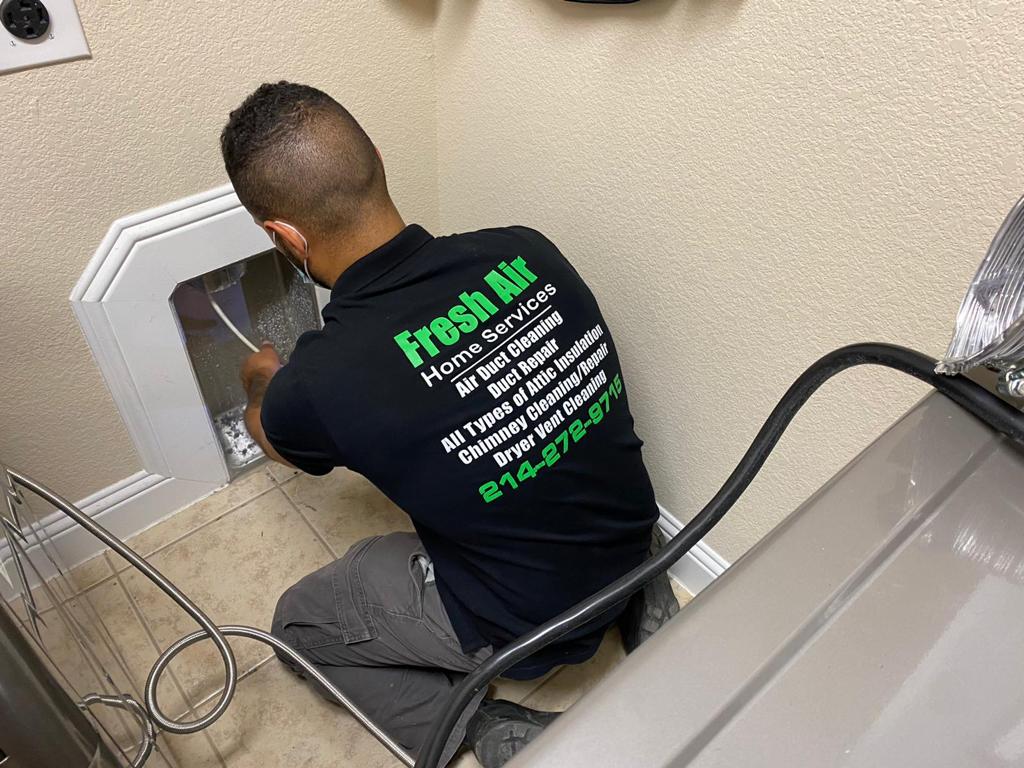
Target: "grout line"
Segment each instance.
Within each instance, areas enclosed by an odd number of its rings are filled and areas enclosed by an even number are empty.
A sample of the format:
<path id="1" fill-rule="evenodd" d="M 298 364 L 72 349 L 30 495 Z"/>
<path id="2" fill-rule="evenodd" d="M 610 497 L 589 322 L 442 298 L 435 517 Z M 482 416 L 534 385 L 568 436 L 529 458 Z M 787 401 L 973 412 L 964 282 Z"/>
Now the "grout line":
<path id="1" fill-rule="evenodd" d="M 212 751 L 216 759 L 219 761 L 221 768 L 227 768 L 227 761 L 221 752 L 216 743 L 213 739 L 209 728 L 205 728 L 201 733 Z"/>
<path id="2" fill-rule="evenodd" d="M 239 674 L 237 680 L 239 684 L 269 663 L 271 661 L 277 657 L 272 651 L 269 656 L 258 662 L 245 671 Z M 223 687 L 209 694 L 195 705 L 197 711 L 221 694 Z"/>
<path id="3" fill-rule="evenodd" d="M 134 597 L 123 581 L 120 572 L 114 576 L 126 596 L 132 611 L 141 625 L 145 634 L 149 640 L 152 647 L 158 656 L 163 652 L 149 623 Z M 188 711 L 181 714 L 195 714 L 183 687 L 177 677 L 170 668 L 166 668 L 165 674 L 169 675 L 174 687 L 181 697 Z M 182 715 L 176 715 L 179 719 Z M 148 671 L 145 676 L 148 678 Z"/>
<path id="4" fill-rule="evenodd" d="M 271 487 L 243 500 L 219 513 L 214 517 L 149 551 L 138 554 L 147 559 L 178 543 L 198 531 L 219 520 L 243 506 L 267 494 L 281 486 L 266 469 L 260 471 L 272 482 Z M 115 558 L 113 550 L 108 547 L 90 559 L 69 570 L 68 573 L 72 580 L 75 569 L 100 557 L 104 557 L 111 572 L 102 578 L 81 588 L 72 581 L 72 593 L 67 599 L 71 599 L 105 583 L 110 581 L 118 574 L 132 567 L 119 556 Z M 190 508 L 195 504 L 182 509 L 132 537 L 133 538 L 149 530 L 155 529 L 178 514 Z M 59 579 L 58 575 L 46 581 L 51 584 Z M 202 499 L 194 504 L 202 503 L 207 499 Z M 131 546 L 130 540 L 125 543 Z"/>
<path id="5" fill-rule="evenodd" d="M 113 576 L 116 576 L 117 572 L 118 572 L 114 561 L 111 555 L 112 550 L 110 548 L 106 548 L 101 553 L 106 561 L 111 574 L 111 576 L 106 577 L 95 586 L 97 586 Z"/>
<path id="6" fill-rule="evenodd" d="M 551 675 L 543 678 L 523 696 L 518 703 L 525 705 L 524 703 L 532 696 L 540 691 L 540 689 L 552 682 L 557 678 L 565 671 L 566 667 L 564 665 Z"/>
<path id="7" fill-rule="evenodd" d="M 255 663 L 247 669 L 237 674 L 236 685 L 253 674 L 276 657 L 272 650 L 269 655 Z M 219 697 L 223 690 L 223 686 L 221 686 L 205 696 L 194 705 L 194 709 L 198 713 L 208 704 L 213 700 Z"/>
<path id="8" fill-rule="evenodd" d="M 80 589 L 76 584 L 73 597 L 83 594 L 111 581 L 118 571 L 109 555 L 113 551 L 109 548 L 106 548 L 97 555 L 85 562 L 87 563 L 99 557 L 104 558 L 110 573 L 99 580 Z M 70 572 L 72 578 L 74 577 L 74 567 Z M 47 583 L 53 582 L 54 578 L 50 578 Z M 86 563 L 81 563 L 77 568 Z"/>
<path id="9" fill-rule="evenodd" d="M 327 550 L 333 559 L 337 560 L 340 557 L 332 545 L 328 542 L 326 538 L 313 523 L 309 520 L 289 494 L 282 489 L 282 492 L 293 509 L 311 530 L 319 541 Z"/>
<path id="10" fill-rule="evenodd" d="M 68 597 L 68 603 L 78 598 L 87 599 L 87 594 L 109 582 L 116 582 L 121 592 L 128 601 L 131 610 L 152 647 L 158 655 L 162 652 L 160 646 L 146 616 L 124 581 L 123 576 L 132 566 L 122 560 L 120 569 L 114 562 L 113 551 L 108 548 L 99 553 L 112 573 L 105 577 Z M 280 490 L 292 508 L 296 511 L 329 553 L 333 551 L 316 529 L 298 510 L 295 504 L 282 489 L 282 485 L 268 472 L 264 473 L 272 483 L 270 487 L 231 506 L 214 517 L 144 554 L 143 557 L 149 558 L 164 551 L 195 533 L 219 521 L 248 504 L 276 490 Z M 185 712 L 173 715 L 177 719 L 187 716 L 195 718 L 200 707 L 219 695 L 223 687 L 193 705 L 178 677 L 172 670 L 168 669 L 164 672 L 169 675 L 173 686 L 184 703 Z M 227 768 L 227 762 L 207 728 L 202 735 L 221 768 Z M 274 658 L 273 652 L 237 677 L 239 682 L 252 674 Z M 125 668 L 125 672 L 134 686 L 135 671 Z M 168 745 L 167 750 L 173 758 L 173 749 Z M 126 660 L 121 666 L 128 667 Z"/>
<path id="11" fill-rule="evenodd" d="M 123 676 L 130 695 L 139 696 L 136 683 L 122 652 L 92 601 L 88 591 L 84 591 L 71 597 L 53 604 L 51 610 L 69 636 L 71 647 L 85 663 L 85 667 L 98 685 L 97 691 L 116 694 L 122 687 L 111 675 Z M 120 749 L 119 739 L 94 711 L 86 709 L 96 726 Z M 125 734 L 130 734 L 135 726 L 135 720 L 119 709 L 113 716 Z M 45 640 L 39 638 L 40 647 L 51 662 L 55 664 Z M 72 682 L 62 671 L 61 676 L 70 687 L 74 689 Z M 101 650 L 109 654 L 109 661 L 101 658 Z M 62 580 L 71 585 L 70 572 Z M 55 620 L 53 628 L 59 627 Z"/>
<path id="12" fill-rule="evenodd" d="M 266 472 L 273 482 L 283 489 L 283 486 L 294 480 L 300 476 L 301 472 L 292 475 L 283 481 L 278 480 L 274 475 L 268 468 Z"/>
<path id="13" fill-rule="evenodd" d="M 276 657 L 272 652 L 269 656 L 238 675 L 237 680 L 238 687 L 236 687 L 235 698 L 241 693 L 240 683 L 248 678 Z M 209 728 L 202 731 L 210 747 L 216 756 L 220 761 L 223 768 L 227 768 L 227 760 L 221 752 L 215 741 L 213 739 Z M 195 705 L 191 712 L 195 715 L 211 701 L 220 696 L 223 690 L 223 686 L 205 697 Z"/>
<path id="14" fill-rule="evenodd" d="M 247 670 L 240 676 L 239 681 L 251 675 L 272 661 L 276 658 L 276 654 L 271 650 L 270 654 L 265 658 L 255 664 Z"/>
<path id="15" fill-rule="evenodd" d="M 63 580 L 68 583 L 72 590 L 72 597 L 83 594 L 106 581 L 113 575 L 114 570 L 109 560 L 105 556 L 108 549 L 104 549 L 100 553 L 85 561 L 69 569 L 65 569 L 67 577 Z M 81 567 L 102 558 L 110 573 L 95 581 L 81 585 L 76 580 L 76 571 L 80 571 Z M 51 584 L 59 579 L 61 575 L 58 573 L 46 581 Z"/>
<path id="16" fill-rule="evenodd" d="M 206 697 L 194 706 L 174 671 L 168 667 L 165 671 L 185 705 L 187 711 L 171 716 L 175 719 L 180 719 L 186 715 L 193 719 L 197 718 L 200 707 L 222 691 L 223 686 L 212 694 Z M 115 573 L 114 577 L 126 595 L 133 611 L 139 621 L 152 646 L 158 655 L 162 652 L 158 641 L 144 614 L 122 579 L 123 571 Z M 207 728 L 200 732 L 218 762 L 221 768 L 227 768 L 227 762 Z M 239 681 L 273 657 L 272 652 L 269 657 L 238 677 Z M 265 492 L 253 497 L 250 501 L 267 493 Z M 169 745 L 167 749 L 173 753 L 173 749 Z M 178 734 L 171 734 L 172 737 Z"/>
<path id="17" fill-rule="evenodd" d="M 62 615 L 58 614 L 61 623 L 70 636 L 71 644 L 68 649 L 76 652 L 79 659 L 85 661 L 85 668 L 94 679 L 89 681 L 89 686 L 97 690 L 109 692 L 104 683 L 103 667 L 98 661 L 94 664 L 82 640 Z M 56 663 L 55 653 L 43 638 L 34 636 L 24 620 L 18 617 L 19 622 L 29 638 L 34 649 L 40 653 L 53 668 L 59 684 L 63 687 L 75 692 L 75 684 L 61 666 Z M 93 713 L 89 712 L 90 720 L 114 742 L 118 741 L 109 732 L 105 725 Z M 119 718 L 126 731 L 128 730 L 128 725 L 120 716 L 125 713 L 118 711 L 115 716 Z M 98 687 L 91 684 L 97 683 Z"/>
<path id="18" fill-rule="evenodd" d="M 136 697 L 142 700 L 142 688 L 137 684 L 135 675 L 121 646 L 117 641 L 116 636 L 107 625 L 100 612 L 95 606 L 90 598 L 90 591 L 94 594 L 99 585 L 83 593 L 80 596 L 95 618 L 98 626 L 98 630 L 112 655 L 115 663 L 121 670 Z M 126 590 L 119 584 L 121 588 L 121 594 L 127 599 Z"/>
<path id="19" fill-rule="evenodd" d="M 172 768 L 179 768 L 179 762 L 167 744 L 165 732 L 158 730 L 157 731 L 153 752 L 157 754 Z M 137 741 L 128 745 L 124 751 L 128 752 L 129 757 L 137 752 L 142 745 L 142 741 Z"/>
<path id="20" fill-rule="evenodd" d="M 221 520 L 230 514 L 237 511 L 242 507 L 278 489 L 275 485 L 265 490 L 240 502 L 188 531 L 148 552 L 140 555 L 147 559 L 163 552 L 172 546 L 184 540 L 199 531 Z M 115 567 L 115 575 L 119 575 L 133 567 L 118 556 L 117 560 L 122 563 L 120 567 Z"/>
<path id="21" fill-rule="evenodd" d="M 167 736 L 171 735 L 161 732 L 158 734 L 157 745 L 158 749 L 161 756 L 170 768 L 187 768 L 187 766 L 182 766 L 181 760 L 174 753 L 169 744 Z"/>
<path id="22" fill-rule="evenodd" d="M 564 668 L 550 678 L 545 680 L 522 699 L 519 703 L 523 706 L 530 707 L 534 706 L 529 703 L 530 699 L 541 692 L 548 684 L 553 682 L 560 677 L 564 670 Z M 571 691 L 576 692 L 579 686 L 570 686 Z M 572 705 L 578 698 L 572 701 L 565 709 Z M 565 711 L 563 710 L 554 710 L 557 711 Z M 561 702 L 558 706 L 562 706 Z"/>

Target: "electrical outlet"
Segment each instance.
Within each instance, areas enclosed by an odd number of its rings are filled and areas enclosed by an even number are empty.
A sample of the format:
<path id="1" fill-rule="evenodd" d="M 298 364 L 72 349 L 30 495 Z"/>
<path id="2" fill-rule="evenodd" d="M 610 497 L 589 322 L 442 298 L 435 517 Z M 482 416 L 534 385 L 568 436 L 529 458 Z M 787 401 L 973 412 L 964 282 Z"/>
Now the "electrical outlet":
<path id="1" fill-rule="evenodd" d="M 91 55 L 74 0 L 1 0 L 0 5 L 0 74 L 61 62 L 87 58 Z"/>

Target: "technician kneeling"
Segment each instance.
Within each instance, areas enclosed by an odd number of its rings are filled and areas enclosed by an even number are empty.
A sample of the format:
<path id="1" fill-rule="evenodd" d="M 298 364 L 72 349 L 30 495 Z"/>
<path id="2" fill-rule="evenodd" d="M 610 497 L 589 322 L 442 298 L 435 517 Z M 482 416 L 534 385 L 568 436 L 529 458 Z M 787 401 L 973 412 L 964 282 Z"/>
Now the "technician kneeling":
<path id="1" fill-rule="evenodd" d="M 331 294 L 322 330 L 303 334 L 285 367 L 269 344 L 247 360 L 241 373 L 250 400 L 245 423 L 270 458 L 319 476 L 343 465 L 365 476 L 412 517 L 417 534 L 395 533 L 358 542 L 341 559 L 305 577 L 280 597 L 273 632 L 299 650 L 396 740 L 415 753 L 459 678 L 497 649 L 618 578 L 647 557 L 658 512 L 631 416 L 614 343 L 589 288 L 551 242 L 534 230 L 515 227 L 440 237 L 403 221 L 389 195 L 381 158 L 360 126 L 342 106 L 317 89 L 285 82 L 263 85 L 232 113 L 221 137 L 226 168 L 241 201 L 286 257 Z M 629 649 L 678 608 L 665 579 L 640 598 L 511 669 L 508 677 L 534 679 L 558 665 L 580 663 L 594 654 L 606 629 L 629 612 L 624 632 Z M 466 739 L 485 768 L 502 765 L 556 716 L 486 699 L 469 709 L 445 754 L 449 759 Z"/>

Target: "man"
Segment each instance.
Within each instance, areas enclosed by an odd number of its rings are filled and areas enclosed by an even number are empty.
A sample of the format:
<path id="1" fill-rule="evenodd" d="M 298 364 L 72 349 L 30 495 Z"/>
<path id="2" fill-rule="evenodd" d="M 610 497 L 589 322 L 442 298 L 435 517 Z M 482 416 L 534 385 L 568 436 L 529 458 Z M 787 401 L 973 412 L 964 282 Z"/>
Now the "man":
<path id="1" fill-rule="evenodd" d="M 632 420 L 614 344 L 591 291 L 554 245 L 536 231 L 516 226 L 438 238 L 403 221 L 388 193 L 381 156 L 357 122 L 341 105 L 317 89 L 285 82 L 263 85 L 232 113 L 221 138 L 225 165 L 240 199 L 285 257 L 319 285 L 332 291 L 322 330 L 303 334 L 285 367 L 269 344 L 246 361 L 242 374 L 249 399 L 246 426 L 270 458 L 319 476 L 343 465 L 365 476 L 409 514 L 417 531 L 359 541 L 343 558 L 301 580 L 280 598 L 273 632 L 299 650 L 396 740 L 416 752 L 460 677 L 502 646 L 582 600 L 639 564 L 648 555 L 657 509 Z M 504 702 L 477 699 L 448 744 L 445 761 L 466 741 L 486 768 L 501 766 L 555 717 Z M 527 679 L 591 657 L 621 609 L 570 635 L 509 671 L 508 676 Z M 646 600 L 635 601 L 630 647 L 640 640 L 644 618 L 655 626 L 678 608 L 664 579 Z"/>

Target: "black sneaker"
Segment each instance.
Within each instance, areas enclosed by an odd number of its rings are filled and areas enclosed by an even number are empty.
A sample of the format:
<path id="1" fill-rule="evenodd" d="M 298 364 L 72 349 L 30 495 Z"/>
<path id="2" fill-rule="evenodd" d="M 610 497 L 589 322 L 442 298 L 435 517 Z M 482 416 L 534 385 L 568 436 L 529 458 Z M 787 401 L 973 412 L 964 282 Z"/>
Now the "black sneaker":
<path id="1" fill-rule="evenodd" d="M 618 621 L 625 652 L 631 653 L 671 619 L 679 610 L 679 605 L 667 573 L 663 573 L 630 598 L 626 608 Z M 662 550 L 665 543 L 664 535 L 657 525 L 653 529 L 649 555 L 653 556 Z"/>
<path id="2" fill-rule="evenodd" d="M 465 742 L 472 748 L 477 759 L 483 768 L 500 768 L 540 734 L 560 713 L 533 710 L 505 700 L 491 700 L 485 699 L 468 723 Z"/>

